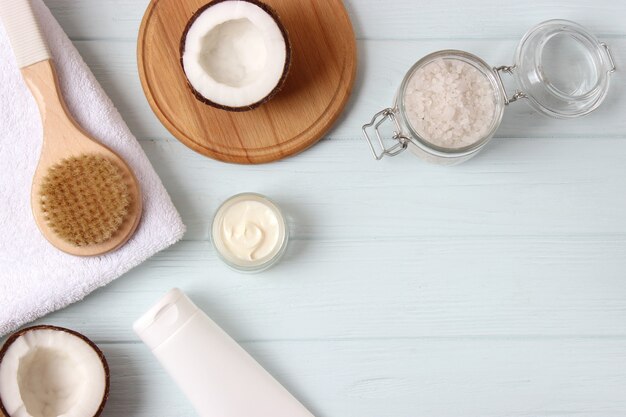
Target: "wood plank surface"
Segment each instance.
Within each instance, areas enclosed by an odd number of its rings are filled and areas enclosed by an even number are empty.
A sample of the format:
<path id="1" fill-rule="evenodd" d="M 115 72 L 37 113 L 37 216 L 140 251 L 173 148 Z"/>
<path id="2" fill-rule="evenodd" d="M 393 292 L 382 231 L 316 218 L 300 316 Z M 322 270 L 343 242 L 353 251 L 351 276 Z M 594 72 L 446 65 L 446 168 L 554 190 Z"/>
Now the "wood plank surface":
<path id="1" fill-rule="evenodd" d="M 239 341 L 300 340 L 348 340 L 373 338 L 488 337 L 492 336 L 518 338 L 550 337 L 621 338 L 626 352 L 626 282 L 624 278 L 626 238 L 548 238 L 426 237 L 405 239 L 398 238 L 343 241 L 293 240 L 285 258 L 277 267 L 261 275 L 252 276 L 235 273 L 222 264 L 207 241 L 183 242 L 153 258 L 104 289 L 98 291 L 83 302 L 46 317 L 42 322 L 68 326 L 91 334 L 97 341 L 136 342 L 131 323 L 173 285 L 187 290 L 200 306 Z"/>
<path id="2" fill-rule="evenodd" d="M 461 3 L 457 0 L 422 1 L 410 0 L 352 0 L 345 1 L 359 39 L 374 39 L 489 38 L 496 39 L 507 38 L 518 39 L 529 27 L 542 21 L 554 18 L 562 18 L 579 21 L 597 33 L 612 36 L 625 36 L 626 32 L 623 17 L 626 13 L 626 3 L 613 0 L 532 0 L 527 2 L 492 0 L 468 0 Z M 142 16 L 147 6 L 147 0 L 45 0 L 70 37 L 77 39 L 118 39 L 135 40 Z"/>
<path id="3" fill-rule="evenodd" d="M 619 69 L 626 64 L 626 3 L 609 0 L 538 0 L 524 3 L 489 0 L 394 1 L 346 0 L 357 33 L 360 64 L 353 97 L 341 119 L 325 140 L 299 156 L 268 165 L 242 167 L 212 161 L 192 152 L 170 136 L 151 112 L 140 88 L 135 57 L 135 38 L 147 0 L 45 0 L 143 145 L 189 228 L 185 241 L 163 252 L 85 300 L 40 321 L 74 328 L 89 335 L 102 347 L 112 366 L 112 393 L 105 417 L 193 417 L 189 404 L 131 330 L 131 323 L 167 289 L 178 285 L 320 417 L 528 417 L 547 416 L 622 417 L 626 415 L 626 114 L 624 72 L 616 72 L 607 102 L 595 113 L 579 120 L 559 121 L 536 115 L 523 102 L 510 106 L 496 138 L 482 154 L 465 164 L 450 169 L 429 165 L 408 154 L 380 162 L 373 161 L 360 135 L 360 127 L 376 111 L 390 104 L 406 69 L 421 56 L 438 49 L 457 48 L 478 54 L 494 65 L 510 64 L 518 40 L 529 27 L 550 17 L 576 20 L 600 35 L 613 49 Z M 207 236 L 212 213 L 223 199 L 241 191 L 259 191 L 276 199 L 289 214 L 294 237 L 284 262 L 261 275 L 241 276 L 227 269 L 216 257 Z"/>
<path id="4" fill-rule="evenodd" d="M 524 417 L 549 416 L 622 417 L 626 404 L 623 388 L 626 383 L 626 353 L 622 342 L 613 340 L 514 340 L 503 339 L 418 340 L 304 341 L 284 341 L 243 343 L 244 347 L 292 391 L 318 416 L 360 417 L 365 416 Z M 112 374 L 110 401 L 103 417 L 189 417 L 195 414 L 177 388 L 143 346 L 134 344 L 102 344 L 102 348 L 110 363 Z"/>
<path id="5" fill-rule="evenodd" d="M 188 151 L 176 141 L 143 141 L 143 145 L 189 227 L 185 240 L 206 240 L 212 215 L 220 203 L 234 193 L 255 190 L 268 194 L 281 203 L 293 218 L 293 236 L 297 239 L 315 239 L 336 240 L 400 238 L 543 236 L 624 236 L 626 232 L 623 208 L 626 204 L 624 165 L 626 143 L 619 138 L 500 138 L 491 143 L 487 150 L 469 162 L 455 167 L 441 167 L 428 164 L 409 153 L 388 160 L 377 162 L 373 160 L 364 141 L 331 139 L 322 142 L 299 157 L 268 165 L 245 167 L 215 163 Z M 206 175 L 206 181 L 189 181 L 200 175 Z M 212 180 L 219 175 L 219 182 Z"/>

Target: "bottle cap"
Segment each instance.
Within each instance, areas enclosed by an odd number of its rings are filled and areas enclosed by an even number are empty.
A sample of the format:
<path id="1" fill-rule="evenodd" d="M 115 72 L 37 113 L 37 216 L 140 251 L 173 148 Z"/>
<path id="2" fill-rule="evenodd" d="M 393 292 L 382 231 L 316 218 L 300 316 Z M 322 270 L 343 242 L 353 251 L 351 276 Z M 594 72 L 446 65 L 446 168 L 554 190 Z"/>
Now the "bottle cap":
<path id="1" fill-rule="evenodd" d="M 169 291 L 154 305 L 132 325 L 135 332 L 150 349 L 153 350 L 170 337 L 196 313 L 201 310 L 178 288 L 174 288 Z"/>

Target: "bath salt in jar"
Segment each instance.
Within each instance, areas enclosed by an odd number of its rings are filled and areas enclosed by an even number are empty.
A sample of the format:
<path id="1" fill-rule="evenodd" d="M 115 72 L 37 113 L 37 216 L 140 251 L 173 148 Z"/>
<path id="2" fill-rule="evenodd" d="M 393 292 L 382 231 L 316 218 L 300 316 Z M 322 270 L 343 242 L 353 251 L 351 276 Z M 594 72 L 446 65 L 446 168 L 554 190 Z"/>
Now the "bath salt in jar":
<path id="1" fill-rule="evenodd" d="M 602 103 L 608 91 L 610 76 L 616 69 L 609 48 L 579 24 L 564 20 L 550 20 L 535 26 L 522 39 L 517 48 L 514 64 L 509 66 L 492 67 L 480 58 L 464 51 L 446 50 L 431 53 L 414 64 L 406 74 L 397 93 L 394 105 L 379 112 L 361 129 L 374 157 L 379 160 L 386 156 L 396 156 L 407 148 L 427 161 L 443 165 L 453 165 L 466 161 L 478 153 L 492 138 L 500 125 L 506 106 L 518 100 L 525 100 L 538 112 L 556 118 L 572 118 L 582 116 L 594 110 Z M 518 88 L 511 96 L 506 92 L 501 74 L 512 75 Z M 386 146 L 381 128 L 386 123 L 392 123 L 392 146 Z"/>

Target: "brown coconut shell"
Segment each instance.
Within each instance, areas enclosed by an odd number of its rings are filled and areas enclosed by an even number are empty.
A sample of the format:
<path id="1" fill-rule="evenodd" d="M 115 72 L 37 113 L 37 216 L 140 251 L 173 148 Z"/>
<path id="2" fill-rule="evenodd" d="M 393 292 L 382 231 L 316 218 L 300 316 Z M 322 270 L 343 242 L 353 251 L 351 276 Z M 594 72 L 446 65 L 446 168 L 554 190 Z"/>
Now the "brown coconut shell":
<path id="1" fill-rule="evenodd" d="M 0 364 L 1 364 L 8 349 L 15 341 L 28 332 L 36 330 L 52 330 L 64 332 L 78 337 L 90 346 L 97 354 L 103 366 L 105 373 L 105 389 L 102 400 L 96 413 L 92 417 L 99 417 L 102 413 L 109 397 L 110 389 L 110 370 L 106 359 L 102 351 L 88 338 L 82 334 L 73 330 L 61 327 L 49 325 L 38 325 L 21 329 L 9 336 L 0 350 Z M 10 417 L 3 403 L 1 396 L 0 397 L 0 415 L 3 417 Z"/>
<path id="2" fill-rule="evenodd" d="M 257 0 L 235 0 L 238 1 L 244 1 L 256 5 L 272 17 L 279 28 L 285 40 L 286 52 L 285 64 L 284 65 L 282 75 L 274 89 L 262 99 L 249 105 L 240 107 L 232 107 L 213 102 L 205 97 L 196 90 L 189 81 L 184 70 L 183 57 L 185 50 L 185 45 L 188 32 L 195 21 L 205 10 L 219 3 L 232 0 L 214 0 L 199 8 L 192 16 L 188 22 L 183 32 L 180 43 L 180 63 L 188 86 L 196 98 L 200 101 L 204 103 L 223 110 L 236 112 L 240 112 L 252 110 L 267 102 L 282 90 L 286 80 L 291 64 L 291 43 L 287 31 L 275 10 L 268 5 Z"/>

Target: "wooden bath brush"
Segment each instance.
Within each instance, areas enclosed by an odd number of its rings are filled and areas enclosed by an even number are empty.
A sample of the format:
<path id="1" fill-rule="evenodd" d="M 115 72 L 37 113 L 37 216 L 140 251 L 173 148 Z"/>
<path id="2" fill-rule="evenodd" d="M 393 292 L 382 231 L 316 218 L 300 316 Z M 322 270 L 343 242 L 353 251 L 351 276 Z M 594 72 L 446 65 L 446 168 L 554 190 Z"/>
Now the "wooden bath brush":
<path id="1" fill-rule="evenodd" d="M 70 115 L 62 96 L 51 56 L 28 0 L 0 0 L 0 15 L 4 23 L 24 79 L 36 100 L 41 114 L 44 134 L 40 159 L 34 175 L 31 194 L 31 204 L 35 220 L 44 237 L 57 248 L 70 254 L 82 256 L 100 255 L 120 247 L 128 240 L 137 227 L 141 213 L 142 205 L 138 183 L 130 168 L 118 155 L 89 136 Z"/>

